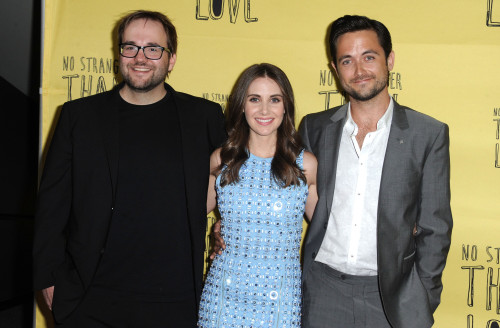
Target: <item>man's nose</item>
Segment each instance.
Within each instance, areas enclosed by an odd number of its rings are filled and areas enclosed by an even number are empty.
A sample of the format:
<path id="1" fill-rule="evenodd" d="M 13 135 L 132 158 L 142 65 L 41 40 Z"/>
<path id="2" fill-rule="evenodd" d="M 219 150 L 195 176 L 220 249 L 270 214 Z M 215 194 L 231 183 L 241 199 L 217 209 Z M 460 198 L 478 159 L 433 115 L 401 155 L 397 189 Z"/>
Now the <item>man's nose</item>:
<path id="1" fill-rule="evenodd" d="M 354 71 L 356 75 L 363 75 L 364 71 L 364 67 L 363 63 L 362 63 L 358 61 L 354 62 Z"/>
<path id="2" fill-rule="evenodd" d="M 147 59 L 144 52 L 144 49 L 139 49 L 137 54 L 135 58 L 136 61 L 142 62 L 147 61 Z"/>

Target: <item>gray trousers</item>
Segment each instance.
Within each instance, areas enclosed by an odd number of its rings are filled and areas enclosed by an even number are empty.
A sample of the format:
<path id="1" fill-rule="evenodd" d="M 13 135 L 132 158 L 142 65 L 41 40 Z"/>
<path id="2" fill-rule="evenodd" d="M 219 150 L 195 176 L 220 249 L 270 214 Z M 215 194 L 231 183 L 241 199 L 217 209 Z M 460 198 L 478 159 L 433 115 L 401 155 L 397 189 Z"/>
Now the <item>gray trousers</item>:
<path id="1" fill-rule="evenodd" d="M 382 307 L 377 280 L 377 276 L 356 276 L 345 274 L 331 268 L 327 265 L 319 262 L 313 262 L 312 266 L 303 285 L 303 312 L 302 327 L 306 328 L 392 328 L 387 320 Z"/>

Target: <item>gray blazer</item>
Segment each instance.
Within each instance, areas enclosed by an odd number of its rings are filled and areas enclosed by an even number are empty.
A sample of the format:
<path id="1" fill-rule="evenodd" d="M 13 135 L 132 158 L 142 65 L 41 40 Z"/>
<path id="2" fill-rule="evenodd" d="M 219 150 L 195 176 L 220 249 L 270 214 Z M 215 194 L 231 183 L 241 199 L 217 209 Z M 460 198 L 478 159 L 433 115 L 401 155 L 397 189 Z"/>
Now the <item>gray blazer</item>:
<path id="1" fill-rule="evenodd" d="M 391 128 L 383 166 L 379 196 L 377 229 L 378 275 L 382 303 L 387 317 L 393 327 L 402 328 L 421 328 L 433 326 L 433 313 L 439 304 L 442 287 L 441 278 L 451 241 L 452 217 L 450 206 L 450 175 L 448 126 L 430 117 L 395 103 Z M 326 111 L 307 115 L 303 120 L 299 130 L 306 149 L 314 153 L 318 160 L 317 187 L 319 200 L 305 240 L 304 253 L 303 279 L 307 278 L 308 272 L 322 243 L 326 231 L 333 198 L 340 141 L 343 127 L 346 120 L 348 106 L 344 105 Z M 416 224 L 417 232 L 413 234 L 413 229 Z"/>

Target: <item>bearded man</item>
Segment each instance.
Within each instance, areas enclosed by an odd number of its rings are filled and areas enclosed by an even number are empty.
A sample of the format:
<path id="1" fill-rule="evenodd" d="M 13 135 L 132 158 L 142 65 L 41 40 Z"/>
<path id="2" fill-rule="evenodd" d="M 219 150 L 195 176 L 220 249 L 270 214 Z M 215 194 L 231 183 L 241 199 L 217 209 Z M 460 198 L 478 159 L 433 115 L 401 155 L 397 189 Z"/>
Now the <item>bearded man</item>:
<path id="1" fill-rule="evenodd" d="M 433 323 L 433 314 L 439 304 L 442 287 L 441 277 L 450 245 L 452 218 L 450 207 L 450 173 L 448 125 L 399 104 L 388 93 L 388 72 L 393 69 L 395 56 L 389 31 L 381 22 L 364 17 L 347 15 L 332 22 L 329 39 L 331 62 L 342 88 L 350 98 L 347 104 L 305 117 L 299 130 L 307 150 L 312 152 L 318 159 L 317 190 L 319 198 L 304 245 L 303 288 L 303 328 L 430 328 Z"/>
<path id="2" fill-rule="evenodd" d="M 164 81 L 176 63 L 177 37 L 175 28 L 167 17 L 159 12 L 136 11 L 123 18 L 118 27 L 118 45 L 120 53 L 120 71 L 124 81 L 110 91 L 64 104 L 48 153 L 41 182 L 35 224 L 34 261 L 34 284 L 36 289 L 41 289 L 47 304 L 52 311 L 58 327 L 195 327 L 202 285 L 204 240 L 206 223 L 206 203 L 209 175 L 209 155 L 225 140 L 224 122 L 220 105 L 176 91 Z"/>

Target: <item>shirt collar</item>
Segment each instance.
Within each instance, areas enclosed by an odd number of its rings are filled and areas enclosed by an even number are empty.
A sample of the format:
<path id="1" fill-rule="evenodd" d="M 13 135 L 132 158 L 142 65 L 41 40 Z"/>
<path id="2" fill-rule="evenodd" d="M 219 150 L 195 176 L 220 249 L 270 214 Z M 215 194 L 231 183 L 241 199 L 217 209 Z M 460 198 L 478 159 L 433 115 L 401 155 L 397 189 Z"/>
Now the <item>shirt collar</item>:
<path id="1" fill-rule="evenodd" d="M 384 114 L 377 123 L 377 131 L 381 129 L 386 127 L 390 127 L 392 120 L 394 106 L 394 102 L 392 97 L 390 97 L 390 102 Z M 356 124 L 352 118 L 351 111 L 350 103 L 349 101 L 348 106 L 347 119 L 344 128 L 348 133 L 356 135 L 358 128 Z"/>

